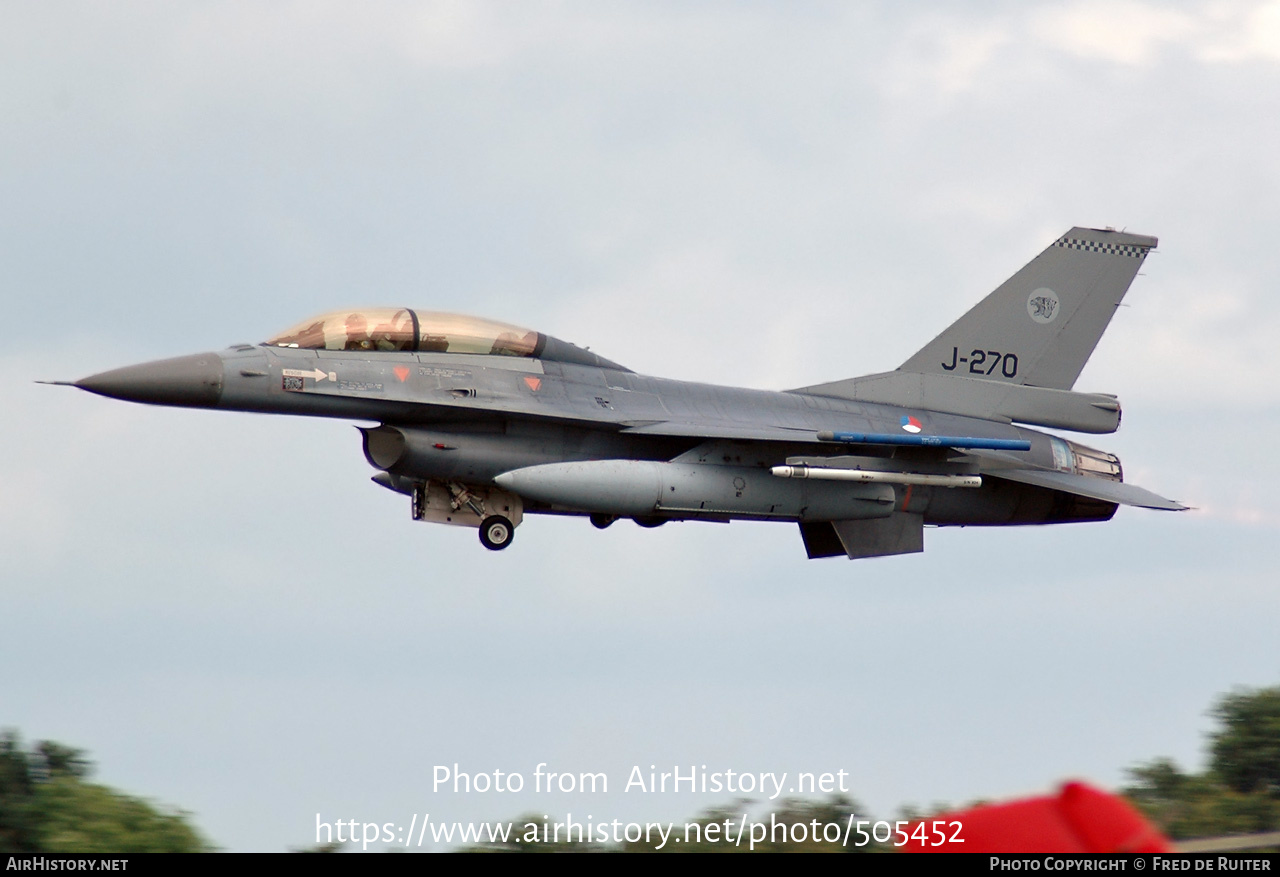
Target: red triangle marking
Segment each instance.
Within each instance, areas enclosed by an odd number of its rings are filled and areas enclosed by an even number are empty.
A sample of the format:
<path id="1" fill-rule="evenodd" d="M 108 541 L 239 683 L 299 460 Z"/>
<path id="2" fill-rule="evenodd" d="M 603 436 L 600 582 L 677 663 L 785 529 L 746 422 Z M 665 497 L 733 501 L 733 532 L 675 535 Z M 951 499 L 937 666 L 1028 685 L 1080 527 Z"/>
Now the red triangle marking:
<path id="1" fill-rule="evenodd" d="M 400 382 L 405 382 L 410 372 L 409 366 L 394 366 L 393 371 Z"/>
<path id="2" fill-rule="evenodd" d="M 541 381 L 539 378 L 532 376 L 525 376 L 524 380 L 531 390 L 537 392 L 540 388 Z"/>

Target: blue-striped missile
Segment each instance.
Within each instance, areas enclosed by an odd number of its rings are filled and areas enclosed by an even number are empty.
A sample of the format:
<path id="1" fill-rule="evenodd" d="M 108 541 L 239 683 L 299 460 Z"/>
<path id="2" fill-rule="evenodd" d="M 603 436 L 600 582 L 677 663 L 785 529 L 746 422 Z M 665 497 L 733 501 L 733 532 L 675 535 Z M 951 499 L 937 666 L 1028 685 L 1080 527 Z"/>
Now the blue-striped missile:
<path id="1" fill-rule="evenodd" d="M 888 433 L 867 433 L 822 431 L 817 434 L 818 441 L 863 444 L 938 447 L 948 447 L 960 449 L 983 449 L 1017 451 L 1029 451 L 1032 445 L 1029 441 L 1017 439 L 999 439 L 978 437 L 919 435 Z"/>

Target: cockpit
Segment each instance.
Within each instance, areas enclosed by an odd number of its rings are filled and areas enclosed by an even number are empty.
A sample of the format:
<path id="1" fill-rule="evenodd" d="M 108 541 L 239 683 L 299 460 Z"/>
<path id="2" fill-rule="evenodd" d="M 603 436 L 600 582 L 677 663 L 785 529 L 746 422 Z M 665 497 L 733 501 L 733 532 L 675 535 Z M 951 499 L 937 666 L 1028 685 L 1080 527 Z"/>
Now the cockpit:
<path id="1" fill-rule="evenodd" d="M 538 332 L 495 321 L 458 314 L 398 308 L 367 308 L 355 310 L 332 311 L 307 320 L 269 339 L 265 346 L 337 351 L 455 353 L 525 357 L 627 370 L 586 350 Z"/>

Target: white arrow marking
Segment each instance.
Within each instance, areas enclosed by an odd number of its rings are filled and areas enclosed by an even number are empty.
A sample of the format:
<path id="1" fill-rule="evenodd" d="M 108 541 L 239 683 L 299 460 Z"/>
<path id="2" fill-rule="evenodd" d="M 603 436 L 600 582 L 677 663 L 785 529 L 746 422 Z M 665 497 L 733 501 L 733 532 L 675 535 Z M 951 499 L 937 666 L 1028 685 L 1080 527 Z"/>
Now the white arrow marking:
<path id="1" fill-rule="evenodd" d="M 288 377 L 294 377 L 311 378 L 317 381 L 328 380 L 336 382 L 336 374 L 332 372 L 327 373 L 318 369 L 304 371 L 295 369 L 282 369 L 282 375 Z"/>

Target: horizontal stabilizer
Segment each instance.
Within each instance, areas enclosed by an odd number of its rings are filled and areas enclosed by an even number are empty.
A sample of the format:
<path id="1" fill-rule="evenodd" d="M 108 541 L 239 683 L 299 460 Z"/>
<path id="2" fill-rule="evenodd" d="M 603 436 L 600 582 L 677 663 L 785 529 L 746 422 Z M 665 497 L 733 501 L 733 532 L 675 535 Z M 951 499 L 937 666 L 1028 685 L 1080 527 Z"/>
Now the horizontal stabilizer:
<path id="1" fill-rule="evenodd" d="M 1187 510 L 1188 506 L 1166 499 L 1135 485 L 1103 478 L 1063 472 L 1020 469 L 999 469 L 988 473 L 990 477 L 995 477 L 1087 497 L 1107 502 L 1152 509 L 1176 511 Z"/>

